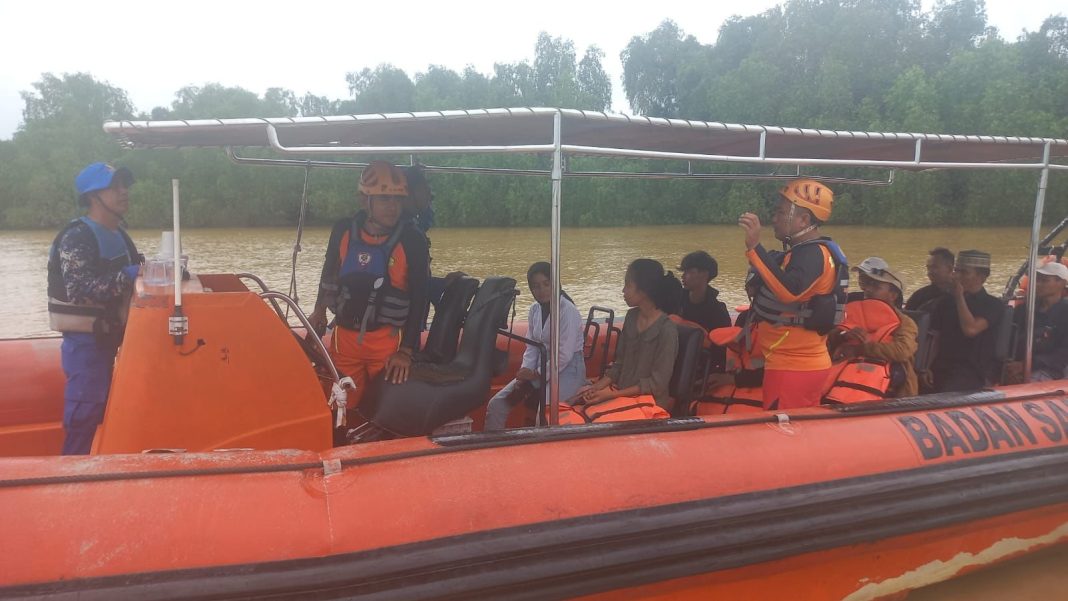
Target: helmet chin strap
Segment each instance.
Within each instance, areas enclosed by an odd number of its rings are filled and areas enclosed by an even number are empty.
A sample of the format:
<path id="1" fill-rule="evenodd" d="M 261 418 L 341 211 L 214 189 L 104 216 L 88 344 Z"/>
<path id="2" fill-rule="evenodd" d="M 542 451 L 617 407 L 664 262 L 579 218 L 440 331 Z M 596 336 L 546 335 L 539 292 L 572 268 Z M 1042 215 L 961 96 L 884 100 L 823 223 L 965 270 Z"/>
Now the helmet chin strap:
<path id="1" fill-rule="evenodd" d="M 365 221 L 365 225 L 374 225 L 376 229 L 386 232 L 390 231 L 392 228 L 382 223 L 374 218 L 372 207 L 374 201 L 372 197 L 368 195 L 368 205 L 367 218 Z M 377 236 L 384 235 L 368 231 L 369 234 Z"/>
<path id="2" fill-rule="evenodd" d="M 808 233 L 816 229 L 817 225 L 814 223 L 792 234 L 784 236 L 783 245 L 783 249 L 785 252 L 788 248 L 793 246 L 793 240 L 797 237 Z M 787 219 L 792 222 L 795 216 L 796 205 L 791 202 Z"/>

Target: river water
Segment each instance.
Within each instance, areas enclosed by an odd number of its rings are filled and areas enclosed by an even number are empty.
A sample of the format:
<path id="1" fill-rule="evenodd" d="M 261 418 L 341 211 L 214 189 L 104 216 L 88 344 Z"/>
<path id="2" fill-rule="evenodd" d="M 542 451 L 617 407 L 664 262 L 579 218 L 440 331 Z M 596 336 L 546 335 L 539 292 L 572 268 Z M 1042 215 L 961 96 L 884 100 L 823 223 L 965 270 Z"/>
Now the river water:
<path id="1" fill-rule="evenodd" d="M 623 273 L 630 260 L 640 257 L 655 258 L 673 270 L 687 252 L 704 248 L 719 261 L 720 275 L 713 283 L 730 308 L 746 301 L 741 285 L 746 271 L 742 230 L 736 226 L 710 226 L 705 225 L 614 228 L 565 228 L 562 239 L 563 286 L 583 311 L 592 304 L 622 309 Z M 924 264 L 928 249 L 943 245 L 955 251 L 975 247 L 993 254 L 993 269 L 986 289 L 997 295 L 1026 256 L 1029 233 L 1021 228 L 895 229 L 829 225 L 824 232 L 838 240 L 853 265 L 870 255 L 883 256 L 906 284 L 906 294 L 927 283 Z M 549 259 L 550 243 L 548 228 L 476 229 L 472 228 L 432 229 L 432 269 L 438 276 L 458 269 L 478 278 L 494 275 L 514 276 L 524 286 L 518 309 L 521 317 L 532 299 L 525 287 L 525 273 L 531 262 Z M 272 289 L 288 291 L 295 234 L 294 229 L 202 229 L 183 231 L 184 250 L 193 273 L 251 272 L 262 277 Z M 6 284 L 0 289 L 0 338 L 49 335 L 46 312 L 46 269 L 48 249 L 55 233 L 44 231 L 0 231 L 0 271 Z M 302 307 L 310 312 L 329 233 L 328 228 L 305 229 L 297 266 L 298 295 Z M 158 252 L 160 232 L 138 230 L 130 233 L 146 257 Z M 777 244 L 766 228 L 763 244 L 772 249 Z"/>

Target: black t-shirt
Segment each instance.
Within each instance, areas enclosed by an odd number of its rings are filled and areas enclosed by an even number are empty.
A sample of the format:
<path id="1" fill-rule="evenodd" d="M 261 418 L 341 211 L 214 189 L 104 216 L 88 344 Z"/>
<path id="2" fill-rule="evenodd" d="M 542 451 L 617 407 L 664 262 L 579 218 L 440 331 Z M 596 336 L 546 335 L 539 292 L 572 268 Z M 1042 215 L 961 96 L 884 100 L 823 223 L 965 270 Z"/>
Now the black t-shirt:
<path id="1" fill-rule="evenodd" d="M 1062 299 L 1045 311 L 1040 311 L 1036 305 L 1035 315 L 1033 353 L 1033 369 L 1046 371 L 1060 377 L 1068 364 L 1068 300 Z M 1021 305 L 1014 310 L 1014 320 L 1020 333 L 1024 331 L 1026 316 L 1026 305 Z M 1017 335 L 1016 360 L 1023 360 L 1025 352 L 1026 338 L 1022 335 Z"/>
<path id="2" fill-rule="evenodd" d="M 718 300 L 718 290 L 709 286 L 703 301 L 695 304 L 690 302 L 688 291 L 684 290 L 679 315 L 684 319 L 698 324 L 709 331 L 716 328 L 731 326 L 731 319 L 725 303 Z M 712 347 L 710 350 L 713 368 L 718 371 L 722 369 L 726 361 L 725 350 L 721 347 Z"/>
<path id="3" fill-rule="evenodd" d="M 915 291 L 908 299 L 905 305 L 905 310 L 919 310 L 926 304 L 940 298 L 947 293 L 933 284 L 930 284 Z"/>
<path id="4" fill-rule="evenodd" d="M 974 294 L 965 294 L 965 301 L 973 317 L 985 319 L 989 326 L 975 338 L 966 337 L 961 328 L 955 298 L 951 295 L 947 294 L 936 300 L 931 309 L 931 328 L 939 332 L 938 352 L 932 364 L 932 372 L 971 372 L 980 382 L 992 376 L 995 338 L 999 323 L 1004 311 L 1005 305 L 997 298 L 982 289 Z"/>
<path id="5" fill-rule="evenodd" d="M 725 303 L 718 300 L 718 290 L 709 286 L 703 301 L 699 303 L 691 303 L 688 292 L 684 290 L 681 308 L 679 315 L 684 319 L 698 324 L 710 331 L 715 328 L 731 326 L 731 319 Z"/>

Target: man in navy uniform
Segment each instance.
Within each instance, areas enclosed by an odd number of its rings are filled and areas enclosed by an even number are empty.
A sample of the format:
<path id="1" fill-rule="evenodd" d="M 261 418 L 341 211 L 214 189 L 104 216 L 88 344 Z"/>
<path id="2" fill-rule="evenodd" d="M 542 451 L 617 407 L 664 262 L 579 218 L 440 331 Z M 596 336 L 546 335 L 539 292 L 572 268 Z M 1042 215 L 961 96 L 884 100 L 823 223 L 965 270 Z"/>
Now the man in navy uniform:
<path id="1" fill-rule="evenodd" d="M 63 423 L 66 434 L 62 451 L 64 455 L 89 454 L 97 427 L 103 419 L 117 349 L 122 339 L 130 295 L 143 259 L 125 230 L 124 216 L 129 208 L 128 190 L 134 180 L 131 172 L 124 168 L 117 169 L 104 163 L 93 163 L 84 168 L 75 179 L 79 205 L 86 210 L 86 215 L 68 223 L 56 237 L 49 254 L 48 271 L 49 318 L 52 329 L 63 332 L 62 365 L 67 379 Z"/>

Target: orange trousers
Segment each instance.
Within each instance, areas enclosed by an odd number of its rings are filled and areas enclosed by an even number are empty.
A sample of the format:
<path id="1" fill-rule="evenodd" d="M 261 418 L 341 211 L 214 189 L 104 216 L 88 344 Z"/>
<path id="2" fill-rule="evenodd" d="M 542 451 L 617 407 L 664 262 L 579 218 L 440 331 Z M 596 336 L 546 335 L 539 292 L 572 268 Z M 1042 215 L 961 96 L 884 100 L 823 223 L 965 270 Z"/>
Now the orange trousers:
<path id="1" fill-rule="evenodd" d="M 357 389 L 349 393 L 348 406 L 350 410 L 358 406 L 368 382 L 382 371 L 389 357 L 399 349 L 401 338 L 401 330 L 393 327 L 384 327 L 364 333 L 363 340 L 359 340 L 360 332 L 337 326 L 334 331 L 329 349 L 332 359 L 341 375 L 352 377 Z"/>
<path id="2" fill-rule="evenodd" d="M 827 388 L 827 380 L 831 372 L 831 368 L 811 371 L 801 371 L 774 369 L 765 369 L 762 393 L 763 406 L 765 410 L 783 410 L 818 406 Z"/>

